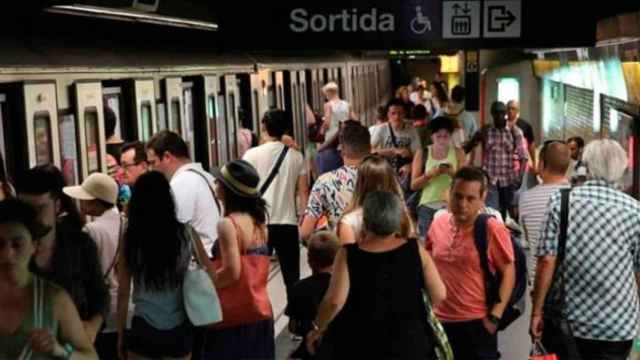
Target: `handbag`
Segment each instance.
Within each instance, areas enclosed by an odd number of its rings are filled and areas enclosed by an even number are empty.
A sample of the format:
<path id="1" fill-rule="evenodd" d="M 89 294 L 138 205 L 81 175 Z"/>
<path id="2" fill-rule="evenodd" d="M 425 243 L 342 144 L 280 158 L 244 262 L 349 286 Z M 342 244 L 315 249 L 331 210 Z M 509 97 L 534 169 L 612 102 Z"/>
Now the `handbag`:
<path id="1" fill-rule="evenodd" d="M 44 327 L 44 281 L 37 276 L 33 276 L 33 329 L 40 329 Z M 28 341 L 23 348 L 17 360 L 27 360 L 31 359 L 33 355 L 33 351 L 30 346 Z"/>
<path id="2" fill-rule="evenodd" d="M 541 342 L 539 341 L 534 341 L 532 345 L 532 351 L 531 349 L 529 360 L 558 360 L 558 358 L 556 354 L 549 354 L 544 348 Z"/>
<path id="3" fill-rule="evenodd" d="M 426 289 L 422 293 L 424 303 L 427 316 L 427 321 L 431 332 L 430 337 L 434 343 L 434 349 L 437 360 L 454 360 L 454 354 L 443 326 L 433 311 L 432 305 L 429 296 L 425 293 Z M 419 252 L 417 239 L 409 239 L 415 248 L 415 252 L 417 257 L 417 264 L 419 267 L 418 272 L 421 279 L 421 284 L 425 283 L 422 261 Z"/>
<path id="4" fill-rule="evenodd" d="M 195 241 L 198 241 L 192 228 L 188 226 L 187 235 L 190 239 L 190 246 L 195 258 L 195 267 L 191 267 L 185 272 L 183 283 L 183 292 L 184 306 L 189 319 L 194 326 L 202 326 L 211 325 L 222 321 L 222 312 L 218 295 L 215 287 L 211 278 L 204 268 L 201 260 L 196 249 Z"/>
<path id="5" fill-rule="evenodd" d="M 236 229 L 238 236 L 238 246 L 240 253 L 241 270 L 238 280 L 229 286 L 218 289 L 224 320 L 219 324 L 214 325 L 214 329 L 226 328 L 246 324 L 250 324 L 273 317 L 271 305 L 267 290 L 270 261 L 269 254 L 265 239 L 258 241 L 257 232 L 258 227 L 254 227 L 253 240 L 248 248 L 243 248 L 241 239 L 242 233 L 232 216 L 228 216 Z M 215 269 L 222 268 L 222 259 L 217 255 L 213 262 Z"/>

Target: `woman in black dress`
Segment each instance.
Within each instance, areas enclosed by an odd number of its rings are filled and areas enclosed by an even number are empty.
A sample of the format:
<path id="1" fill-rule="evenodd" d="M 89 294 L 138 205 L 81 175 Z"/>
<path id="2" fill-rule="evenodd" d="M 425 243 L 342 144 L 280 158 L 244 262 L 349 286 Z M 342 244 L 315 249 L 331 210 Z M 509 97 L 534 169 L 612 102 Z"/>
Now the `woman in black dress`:
<path id="1" fill-rule="evenodd" d="M 428 316 L 423 298 L 423 290 L 435 305 L 446 297 L 446 291 L 432 259 L 425 250 L 419 247 L 414 239 L 407 239 L 406 234 L 401 234 L 403 205 L 398 195 L 387 192 L 374 192 L 367 195 L 363 204 L 363 217 L 365 236 L 360 243 L 346 245 L 340 250 L 334 263 L 334 270 L 329 289 L 318 311 L 313 330 L 307 336 L 307 344 L 312 352 L 328 328 L 327 341 L 332 349 L 332 357 L 338 359 L 358 358 L 371 359 L 434 359 L 434 343 L 429 334 Z"/>

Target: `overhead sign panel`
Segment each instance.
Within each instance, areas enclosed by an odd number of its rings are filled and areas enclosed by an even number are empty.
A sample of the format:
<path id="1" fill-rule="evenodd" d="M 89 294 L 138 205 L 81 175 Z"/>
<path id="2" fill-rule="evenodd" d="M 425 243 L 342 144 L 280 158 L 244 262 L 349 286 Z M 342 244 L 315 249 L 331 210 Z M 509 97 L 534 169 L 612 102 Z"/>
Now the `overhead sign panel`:
<path id="1" fill-rule="evenodd" d="M 517 0 L 506 1 L 502 0 L 484 0 L 484 6 L 483 37 L 488 38 L 519 38 L 521 35 L 521 18 L 522 14 L 521 7 L 521 1 Z"/>
<path id="2" fill-rule="evenodd" d="M 480 1 L 443 1 L 443 23 L 442 34 L 444 39 L 449 39 L 480 38 L 480 25 L 481 17 L 480 15 L 481 5 Z"/>

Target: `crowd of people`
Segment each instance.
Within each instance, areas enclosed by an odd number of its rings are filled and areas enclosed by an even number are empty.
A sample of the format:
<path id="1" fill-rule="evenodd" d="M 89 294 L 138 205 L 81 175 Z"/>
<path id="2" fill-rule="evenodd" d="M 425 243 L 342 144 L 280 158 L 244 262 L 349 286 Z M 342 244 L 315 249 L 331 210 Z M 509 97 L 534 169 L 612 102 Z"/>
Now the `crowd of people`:
<path id="1" fill-rule="evenodd" d="M 532 127 L 520 117 L 517 101 L 492 103 L 490 124 L 480 127 L 464 106 L 465 88 L 436 80 L 428 87 L 420 81 L 410 90 L 402 86 L 386 106 L 379 109 L 376 124 L 368 128 L 361 124 L 333 82 L 322 88 L 327 99 L 321 124 L 311 113 L 308 123 L 313 128 L 313 149 L 302 154 L 288 132 L 289 114 L 275 108 L 263 114 L 260 143 L 251 145 L 246 134 L 241 157 L 209 172 L 190 158 L 188 144 L 177 134 L 166 129 L 157 133 L 146 143 L 116 143 L 110 175 L 93 173 L 78 186 L 66 186 L 62 171 L 51 165 L 33 167 L 14 185 L 3 172 L 0 179 L 0 359 L 275 359 L 274 316 L 267 288 L 271 254 L 277 255 L 285 284 L 289 330 L 303 338 L 291 359 L 499 359 L 498 331 L 509 331 L 522 296 L 531 296 L 533 307 L 529 328 L 532 339 L 563 359 L 627 359 L 639 320 L 638 280 L 640 276 L 640 203 L 615 187 L 629 165 L 625 150 L 613 140 L 547 140 L 538 148 Z M 196 259 L 215 287 L 222 320 L 208 326 L 193 326 L 185 306 L 184 280 Z M 300 279 L 300 245 L 307 247 L 311 277 Z M 523 280 L 533 286 L 533 293 L 519 291 Z M 525 266 L 522 262 L 523 246 L 530 250 Z"/>

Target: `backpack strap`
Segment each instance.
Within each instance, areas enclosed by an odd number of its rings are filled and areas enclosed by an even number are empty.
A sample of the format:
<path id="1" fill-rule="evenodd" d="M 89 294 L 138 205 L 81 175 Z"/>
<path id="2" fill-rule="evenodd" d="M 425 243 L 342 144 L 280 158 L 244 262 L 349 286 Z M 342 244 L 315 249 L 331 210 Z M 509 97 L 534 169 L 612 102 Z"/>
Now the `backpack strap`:
<path id="1" fill-rule="evenodd" d="M 479 214 L 474 223 L 474 241 L 479 255 L 481 268 L 484 276 L 486 304 L 489 309 L 499 298 L 498 287 L 496 276 L 490 271 L 488 256 L 488 228 L 487 223 L 492 216 L 487 214 Z"/>
<path id="2" fill-rule="evenodd" d="M 553 278 L 557 280 L 559 275 L 561 279 L 560 294 L 560 299 L 563 309 L 566 302 L 566 298 L 564 274 L 564 268 L 561 274 L 559 274 L 559 269 L 564 261 L 566 253 L 566 245 L 569 220 L 569 214 L 570 196 L 571 188 L 560 189 L 561 195 L 560 228 L 558 240 L 557 260 Z"/>
<path id="3" fill-rule="evenodd" d="M 200 172 L 194 169 L 187 169 L 187 171 L 194 173 L 200 176 L 205 182 L 210 191 L 210 192 L 215 203 L 219 213 L 222 214 L 221 206 L 216 195 L 215 196 L 215 191 L 211 185 L 208 179 Z"/>
<path id="4" fill-rule="evenodd" d="M 286 155 L 289 150 L 288 146 L 284 145 L 284 149 L 281 152 L 274 166 L 262 187 L 261 186 L 260 193 L 263 194 L 266 192 L 278 173 L 284 159 Z"/>

